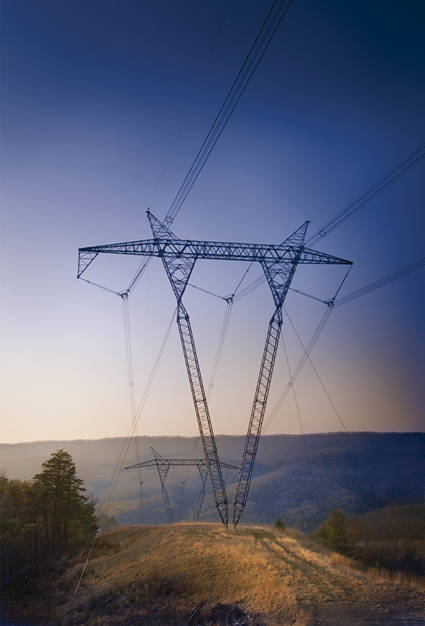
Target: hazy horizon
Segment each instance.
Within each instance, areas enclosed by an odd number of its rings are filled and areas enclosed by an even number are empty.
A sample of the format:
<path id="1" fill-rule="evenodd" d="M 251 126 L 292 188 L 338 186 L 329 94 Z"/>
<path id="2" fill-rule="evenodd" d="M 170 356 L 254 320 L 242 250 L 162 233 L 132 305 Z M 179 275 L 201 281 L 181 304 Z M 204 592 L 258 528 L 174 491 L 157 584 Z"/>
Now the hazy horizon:
<path id="1" fill-rule="evenodd" d="M 333 431 L 323 432 L 295 433 L 291 434 L 285 433 L 266 433 L 261 435 L 261 438 L 274 437 L 301 437 L 335 435 L 362 435 L 366 434 L 379 435 L 400 434 L 398 435 L 409 434 L 425 434 L 425 431 Z M 70 443 L 84 441 L 90 442 L 121 439 L 127 441 L 127 436 L 113 436 L 109 437 L 64 439 L 48 439 L 27 441 L 11 442 L 0 442 L 0 447 L 3 445 L 19 445 L 45 443 Z M 200 439 L 199 434 L 191 436 L 179 435 L 168 435 L 138 435 L 137 438 L 157 439 L 161 438 L 174 439 Z M 245 433 L 237 434 L 215 433 L 215 438 L 226 437 L 234 438 L 238 437 L 245 438 Z M 198 456 L 202 456 L 201 452 Z"/>

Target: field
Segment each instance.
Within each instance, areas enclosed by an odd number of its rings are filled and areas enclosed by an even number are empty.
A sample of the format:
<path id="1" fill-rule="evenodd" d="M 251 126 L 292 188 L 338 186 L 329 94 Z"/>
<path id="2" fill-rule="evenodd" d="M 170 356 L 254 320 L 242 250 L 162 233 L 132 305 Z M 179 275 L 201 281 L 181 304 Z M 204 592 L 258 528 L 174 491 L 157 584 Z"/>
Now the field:
<path id="1" fill-rule="evenodd" d="M 186 624 L 189 616 L 202 600 L 206 602 L 189 624 L 233 624 L 259 626 L 294 625 L 298 626 L 355 624 L 391 626 L 409 620 L 409 626 L 425 623 L 425 585 L 423 581 L 397 578 L 390 579 L 376 571 L 360 571 L 348 560 L 322 548 L 297 531 L 288 530 L 282 533 L 268 526 L 243 526 L 228 532 L 219 524 L 182 524 L 162 526 L 129 526 L 98 536 L 77 592 L 74 595 L 85 559 L 80 556 L 71 562 L 59 561 L 54 566 L 50 564 L 27 593 L 5 617 L 12 616 L 16 610 L 25 619 L 37 618 L 37 623 L 112 625 L 137 624 L 156 626 Z"/>

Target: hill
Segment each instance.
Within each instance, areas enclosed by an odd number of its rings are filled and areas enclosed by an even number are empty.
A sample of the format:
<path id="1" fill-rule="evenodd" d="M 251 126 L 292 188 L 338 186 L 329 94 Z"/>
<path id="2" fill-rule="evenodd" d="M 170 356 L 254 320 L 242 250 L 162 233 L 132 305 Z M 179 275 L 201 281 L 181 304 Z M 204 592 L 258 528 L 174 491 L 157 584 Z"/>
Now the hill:
<path id="1" fill-rule="evenodd" d="M 242 521 L 246 523 L 271 523 L 280 515 L 292 526 L 309 533 L 327 518 L 332 507 L 357 515 L 395 503 L 419 503 L 425 501 L 425 435 L 420 433 L 328 433 L 304 436 L 274 435 L 261 437 L 248 502 Z M 104 495 L 124 445 L 125 438 L 111 439 L 37 442 L 16 444 L 0 444 L 1 464 L 11 478 L 29 479 L 41 470 L 41 463 L 58 449 L 63 448 L 71 454 L 89 493 L 101 501 Z M 202 485 L 196 467 L 188 473 L 186 468 L 174 468 L 169 473 L 166 484 L 175 520 L 190 521 Z M 139 478 L 137 471 L 128 472 L 122 468 L 108 510 L 121 524 L 135 524 L 141 522 Z M 163 457 L 174 458 L 202 457 L 202 449 L 196 438 L 176 437 L 139 437 L 140 459 L 144 461 L 152 458 L 150 447 L 154 447 Z M 140 475 L 143 482 L 143 523 L 162 524 L 167 522 L 161 494 L 161 485 L 155 468 L 149 468 Z M 245 438 L 220 435 L 216 438 L 221 460 L 238 466 Z M 202 521 L 217 521 L 217 516 L 211 496 L 207 492 L 201 517 Z M 226 470 L 225 475 L 229 498 L 232 498 L 237 472 Z M 123 466 L 136 462 L 135 449 L 133 445 Z"/>
<path id="2" fill-rule="evenodd" d="M 377 572 L 361 572 L 351 568 L 348 560 L 336 555 L 313 543 L 297 531 L 288 531 L 283 534 L 264 526 L 242 526 L 228 533 L 221 524 L 178 524 L 169 526 L 148 526 L 126 527 L 99 536 L 76 594 L 75 590 L 82 571 L 83 558 L 46 564 L 44 573 L 34 575 L 34 585 L 14 608 L 21 617 L 37 619 L 37 625 L 51 621 L 65 625 L 98 624 L 107 625 L 142 624 L 149 626 L 183 626 L 191 612 L 205 599 L 205 603 L 191 624 L 215 625 L 265 626 L 290 625 L 305 626 L 319 623 L 324 626 L 358 623 L 392 626 L 408 619 L 411 626 L 425 623 L 422 619 L 425 614 L 425 587 L 418 582 L 409 586 L 398 579 L 393 581 L 380 577 Z"/>
<path id="3" fill-rule="evenodd" d="M 248 502 L 243 518 L 244 523 L 270 523 L 279 516 L 284 517 L 288 524 L 307 532 L 311 531 L 327 518 L 332 507 L 357 515 L 395 503 L 419 503 L 425 501 L 425 433 L 330 433 L 301 436 L 274 435 L 261 437 Z M 0 445 L 1 464 L 11 478 L 29 479 L 40 470 L 42 462 L 58 449 L 63 448 L 70 452 L 77 466 L 79 475 L 85 482 L 88 493 L 102 500 L 125 442 L 124 438 L 113 439 L 39 442 Z M 190 521 L 202 483 L 195 467 L 189 474 L 186 468 L 174 468 L 169 473 L 166 484 L 175 520 Z M 128 472 L 122 469 L 108 511 L 122 524 L 140 523 L 139 478 L 137 471 Z M 163 457 L 174 458 L 202 457 L 202 449 L 195 438 L 175 437 L 139 437 L 140 459 L 144 461 L 152 458 L 150 447 L 154 447 Z M 167 519 L 163 505 L 159 479 L 155 468 L 149 468 L 140 475 L 143 485 L 143 522 L 151 524 L 167 523 Z M 243 448 L 244 438 L 235 436 L 217 436 L 220 460 L 238 466 Z M 211 497 L 207 495 L 201 517 L 205 521 L 216 521 L 217 517 Z M 229 498 L 232 498 L 237 472 L 226 470 L 225 475 Z M 133 445 L 124 464 L 129 465 L 137 461 Z"/>

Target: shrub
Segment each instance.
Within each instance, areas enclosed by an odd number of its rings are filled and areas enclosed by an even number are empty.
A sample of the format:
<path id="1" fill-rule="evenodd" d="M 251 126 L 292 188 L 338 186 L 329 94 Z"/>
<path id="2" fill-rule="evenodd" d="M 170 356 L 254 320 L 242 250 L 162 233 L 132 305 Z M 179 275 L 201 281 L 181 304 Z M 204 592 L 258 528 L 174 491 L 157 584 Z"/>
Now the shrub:
<path id="1" fill-rule="evenodd" d="M 321 525 L 314 534 L 316 540 L 323 545 L 333 550 L 342 554 L 348 554 L 349 550 L 348 529 L 348 523 L 346 515 L 341 511 L 334 509 L 330 512 L 329 519 Z"/>
<path id="2" fill-rule="evenodd" d="M 279 517 L 275 520 L 274 524 L 274 528 L 278 530 L 279 531 L 284 532 L 287 527 L 287 525 L 283 519 Z"/>

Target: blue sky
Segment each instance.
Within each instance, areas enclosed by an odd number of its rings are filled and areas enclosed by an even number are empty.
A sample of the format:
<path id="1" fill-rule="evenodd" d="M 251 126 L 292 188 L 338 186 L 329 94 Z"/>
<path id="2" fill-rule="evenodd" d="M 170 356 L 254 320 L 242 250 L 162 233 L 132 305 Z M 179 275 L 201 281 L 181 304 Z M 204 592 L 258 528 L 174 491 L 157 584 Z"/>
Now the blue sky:
<path id="1" fill-rule="evenodd" d="M 182 1 L 2 0 L 2 328 L 2 442 L 126 436 L 132 420 L 121 298 L 76 280 L 78 247 L 150 238 L 146 209 L 164 218 L 268 12 L 269 4 L 261 2 Z M 233 115 L 172 227 L 178 237 L 205 240 L 280 243 L 307 219 L 313 234 L 425 141 L 425 9 L 422 2 L 294 0 Z M 290 393 L 266 432 L 300 433 L 323 431 L 349 430 L 410 431 L 424 430 L 425 311 L 424 269 L 334 310 L 310 357 L 338 412 L 338 418 L 312 367 L 307 363 L 294 385 L 300 413 Z M 316 249 L 351 260 L 355 264 L 340 294 L 348 294 L 425 256 L 424 165 L 423 161 L 318 245 Z M 246 431 L 265 335 L 274 308 L 266 284 L 235 304 L 210 406 L 215 433 L 242 434 Z M 154 259 L 129 299 L 136 403 L 140 400 L 176 305 L 160 260 Z M 138 426 L 138 434 L 197 435 L 197 427 L 177 331 L 173 326 Z M 192 289 L 186 294 L 205 382 L 208 386 L 225 309 L 224 301 Z M 246 268 L 240 264 L 197 262 L 192 282 L 223 297 L 233 292 Z M 344 267 L 299 267 L 293 287 L 325 300 L 333 296 L 344 275 Z M 117 292 L 127 287 L 138 265 L 134 258 L 96 258 L 86 277 Z M 291 292 L 285 306 L 304 343 L 308 343 L 325 311 L 325 305 Z M 269 402 L 269 415 L 288 380 L 288 365 L 281 345 Z M 287 319 L 283 332 L 292 371 L 303 353 Z"/>

